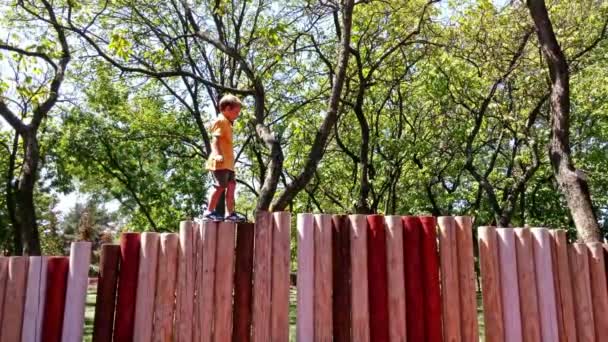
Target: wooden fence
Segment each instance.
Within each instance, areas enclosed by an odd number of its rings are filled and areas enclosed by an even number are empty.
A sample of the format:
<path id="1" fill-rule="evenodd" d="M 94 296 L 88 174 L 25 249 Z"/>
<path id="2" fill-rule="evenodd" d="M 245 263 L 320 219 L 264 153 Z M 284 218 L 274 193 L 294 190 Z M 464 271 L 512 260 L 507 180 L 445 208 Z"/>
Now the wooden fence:
<path id="1" fill-rule="evenodd" d="M 181 222 L 179 233 L 122 233 L 120 245 L 104 245 L 101 259 L 93 337 L 96 342 L 111 341 L 232 341 L 247 342 L 288 341 L 289 325 L 290 213 L 262 213 L 257 214 L 255 228 L 252 223 Z"/>
<path id="2" fill-rule="evenodd" d="M 297 218 L 297 341 L 392 341 L 470 342 L 479 340 L 471 217 L 424 217 L 406 216 L 299 214 Z M 93 341 L 209 341 L 260 342 L 289 340 L 289 305 L 291 214 L 260 212 L 255 223 L 181 222 L 180 233 L 124 233 L 120 245 L 103 244 L 102 249 L 93 337 Z M 600 243 L 568 244 L 564 230 L 480 227 L 477 234 L 486 342 L 544 341 L 601 342 L 608 337 L 607 246 Z M 76 242 L 71 245 L 71 257 L 0 257 L 0 341 L 82 341 L 85 303 L 91 243 Z"/>
<path id="3" fill-rule="evenodd" d="M 91 249 L 91 242 L 76 242 L 71 244 L 70 257 L 26 257 L 22 256 L 0 257 L 0 341 L 12 342 L 16 341 L 31 342 L 48 341 L 81 342 L 83 337 L 84 314 Z"/>

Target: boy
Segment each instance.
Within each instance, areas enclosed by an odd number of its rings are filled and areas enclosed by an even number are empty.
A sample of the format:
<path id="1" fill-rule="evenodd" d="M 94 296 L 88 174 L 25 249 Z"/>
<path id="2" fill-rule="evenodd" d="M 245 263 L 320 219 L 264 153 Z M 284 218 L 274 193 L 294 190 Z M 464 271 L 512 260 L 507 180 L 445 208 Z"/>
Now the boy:
<path id="1" fill-rule="evenodd" d="M 225 197 L 228 216 L 224 219 L 232 221 L 244 221 L 244 219 L 236 214 L 235 209 L 235 201 L 234 197 L 236 185 L 236 180 L 234 170 L 234 156 L 232 136 L 232 126 L 234 121 L 238 118 L 241 108 L 241 102 L 235 95 L 224 95 L 219 102 L 219 108 L 221 113 L 212 124 L 210 131 L 213 137 L 211 148 L 211 153 L 207 162 L 206 168 L 211 171 L 215 180 L 214 189 L 209 198 L 208 205 L 208 212 L 205 216 L 206 220 L 221 221 L 225 218 L 219 215 L 215 210 L 222 193 L 225 191 L 226 195 Z"/>

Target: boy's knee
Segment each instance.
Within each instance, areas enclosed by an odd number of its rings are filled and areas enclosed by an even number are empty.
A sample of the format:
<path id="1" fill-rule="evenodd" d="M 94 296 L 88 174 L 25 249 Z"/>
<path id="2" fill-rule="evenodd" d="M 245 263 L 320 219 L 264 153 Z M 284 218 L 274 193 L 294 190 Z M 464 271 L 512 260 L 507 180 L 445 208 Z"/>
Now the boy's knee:
<path id="1" fill-rule="evenodd" d="M 218 191 L 222 191 L 226 190 L 227 186 L 226 185 L 214 184 L 215 190 Z"/>

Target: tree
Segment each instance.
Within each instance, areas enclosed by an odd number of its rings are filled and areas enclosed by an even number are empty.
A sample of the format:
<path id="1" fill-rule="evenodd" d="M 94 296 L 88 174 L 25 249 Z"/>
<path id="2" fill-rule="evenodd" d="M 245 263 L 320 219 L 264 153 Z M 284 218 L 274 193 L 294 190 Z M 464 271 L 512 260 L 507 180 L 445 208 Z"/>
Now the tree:
<path id="1" fill-rule="evenodd" d="M 65 76 L 66 70 L 71 58 L 66 31 L 59 20 L 54 7 L 50 2 L 43 0 L 41 6 L 21 1 L 19 5 L 21 18 L 14 18 L 15 23 L 24 20 L 28 23 L 37 23 L 43 26 L 37 33 L 40 39 L 36 41 L 33 36 L 24 36 L 18 33 L 13 34 L 10 40 L 0 42 L 0 51 L 6 52 L 11 58 L 11 62 L 14 67 L 15 75 L 8 89 L 4 89 L 0 101 L 0 114 L 10 125 L 16 133 L 13 146 L 13 154 L 18 144 L 18 140 L 22 140 L 23 158 L 14 196 L 16 213 L 12 224 L 19 228 L 23 255 L 37 255 L 41 254 L 34 201 L 34 192 L 38 175 L 40 154 L 39 147 L 39 130 L 42 123 L 59 99 L 59 92 Z M 28 39 L 35 42 L 31 46 L 21 47 L 20 40 L 26 43 Z M 46 63 L 45 70 L 38 66 L 37 61 Z M 42 74 L 38 78 L 35 73 Z"/>
<path id="2" fill-rule="evenodd" d="M 559 187 L 566 199 L 580 238 L 583 242 L 600 241 L 599 227 L 592 203 L 587 179 L 583 172 L 577 170 L 572 160 L 570 142 L 570 72 L 566 58 L 556 38 L 550 18 L 544 0 L 527 0 L 527 4 L 537 32 L 539 42 L 546 60 L 551 81 L 551 139 L 549 147 L 550 159 Z M 606 25 L 603 26 L 602 37 L 606 29 Z"/>

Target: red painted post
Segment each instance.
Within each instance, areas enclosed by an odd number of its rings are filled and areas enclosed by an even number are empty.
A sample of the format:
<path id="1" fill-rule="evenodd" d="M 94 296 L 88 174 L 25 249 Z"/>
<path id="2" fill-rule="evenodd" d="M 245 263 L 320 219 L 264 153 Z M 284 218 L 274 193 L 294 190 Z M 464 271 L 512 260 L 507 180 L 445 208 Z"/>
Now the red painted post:
<path id="1" fill-rule="evenodd" d="M 103 244 L 101 253 L 98 280 L 93 335 L 93 342 L 112 342 L 113 326 L 115 308 L 116 290 L 118 275 L 120 256 L 120 246 L 112 244 Z"/>
<path id="2" fill-rule="evenodd" d="M 428 342 L 442 342 L 442 329 L 440 285 L 439 272 L 439 260 L 437 244 L 437 230 L 436 218 L 431 216 L 424 217 L 419 217 L 423 228 L 422 239 L 422 248 L 423 256 L 422 256 L 424 289 L 425 293 L 424 300 L 425 298 L 425 329 Z"/>
<path id="3" fill-rule="evenodd" d="M 234 303 L 232 342 L 251 342 L 252 305 L 252 288 L 253 266 L 254 228 L 253 223 L 237 223 L 236 251 Z"/>
<path id="4" fill-rule="evenodd" d="M 425 326 L 424 295 L 422 274 L 423 272 L 423 266 L 421 256 L 422 225 L 418 217 L 410 216 L 402 217 L 404 231 L 403 235 L 404 243 L 404 262 L 406 294 L 406 305 L 407 341 L 426 341 Z"/>
<path id="5" fill-rule="evenodd" d="M 384 217 L 380 215 L 371 215 L 367 217 L 368 225 L 368 241 L 367 239 L 368 253 L 369 297 L 370 323 L 370 341 L 379 342 L 389 341 L 388 310 L 387 266 L 386 253 L 386 231 Z"/>
<path id="6" fill-rule="evenodd" d="M 43 331 L 42 342 L 57 342 L 61 341 L 63 324 L 67 284 L 67 278 L 69 267 L 69 257 L 49 257 L 47 267 L 47 278 L 46 301 L 44 311 Z"/>
<path id="7" fill-rule="evenodd" d="M 133 340 L 134 332 L 135 311 L 140 250 L 140 233 L 123 233 L 121 236 L 121 253 L 119 277 L 115 320 L 114 327 L 114 342 L 129 342 Z"/>
<path id="8" fill-rule="evenodd" d="M 333 264 L 333 320 L 334 342 L 351 342 L 351 327 L 350 323 L 351 303 L 351 297 L 350 276 L 351 272 L 350 261 L 350 225 L 348 216 L 344 215 L 334 215 L 332 218 L 332 242 Z"/>

